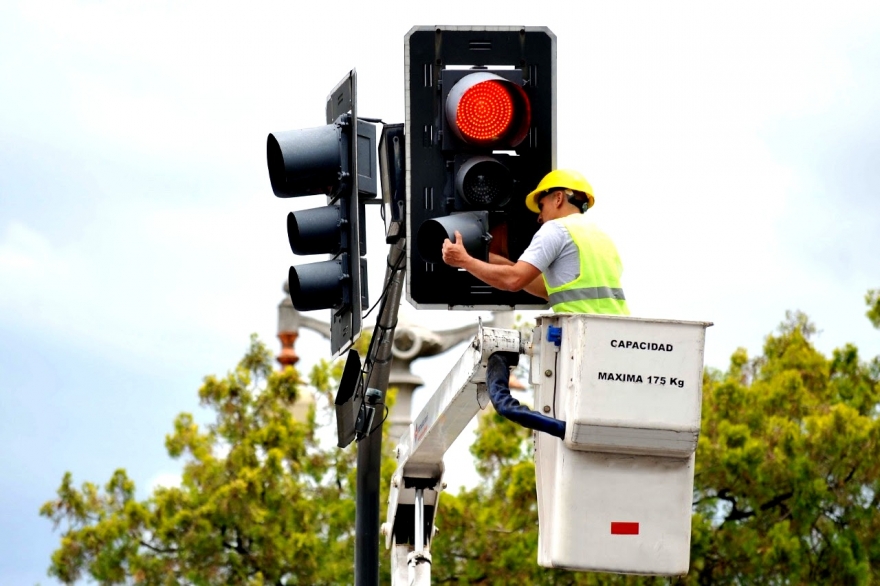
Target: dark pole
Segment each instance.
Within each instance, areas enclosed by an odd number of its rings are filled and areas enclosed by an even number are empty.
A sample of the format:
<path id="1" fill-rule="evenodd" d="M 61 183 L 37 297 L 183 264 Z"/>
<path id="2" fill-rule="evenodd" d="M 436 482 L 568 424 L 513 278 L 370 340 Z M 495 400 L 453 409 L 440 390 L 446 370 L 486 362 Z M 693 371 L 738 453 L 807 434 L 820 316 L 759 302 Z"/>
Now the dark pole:
<path id="1" fill-rule="evenodd" d="M 355 561 L 355 586 L 379 586 L 380 509 L 380 479 L 382 436 L 380 427 L 359 441 L 357 451 Z M 392 346 L 404 281 L 406 245 L 405 239 L 401 238 L 390 247 L 385 282 L 386 292 L 373 334 L 374 338 L 372 357 L 372 367 L 366 385 L 367 390 L 376 389 L 382 394 L 378 404 L 383 405 L 389 378 L 392 355 Z M 376 416 L 384 418 L 384 406 Z"/>

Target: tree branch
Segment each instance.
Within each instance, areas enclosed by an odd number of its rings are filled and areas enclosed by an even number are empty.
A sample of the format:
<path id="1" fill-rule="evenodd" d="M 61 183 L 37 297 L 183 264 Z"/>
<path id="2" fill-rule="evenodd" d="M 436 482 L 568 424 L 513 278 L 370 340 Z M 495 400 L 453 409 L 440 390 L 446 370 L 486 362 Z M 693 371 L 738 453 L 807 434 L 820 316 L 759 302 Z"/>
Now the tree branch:
<path id="1" fill-rule="evenodd" d="M 791 491 L 778 495 L 769 501 L 760 506 L 760 511 L 765 511 L 775 507 L 781 504 L 793 496 L 793 492 Z"/>
<path id="2" fill-rule="evenodd" d="M 848 483 L 853 477 L 855 473 L 858 469 L 860 465 L 860 462 L 857 462 L 849 473 L 844 480 L 843 483 L 844 484 Z"/>
<path id="3" fill-rule="evenodd" d="M 745 511 L 738 508 L 736 499 L 731 493 L 729 489 L 725 488 L 718 492 L 717 498 L 731 503 L 732 507 L 730 512 L 721 523 L 721 526 L 730 521 L 731 522 L 746 519 L 755 516 L 755 511 Z"/>
<path id="4" fill-rule="evenodd" d="M 242 546 L 241 541 L 237 539 L 234 545 L 226 542 L 222 542 L 223 546 L 228 549 L 235 551 L 240 554 L 244 556 L 249 557 L 250 553 Z"/>
<path id="5" fill-rule="evenodd" d="M 139 540 L 139 543 L 143 546 L 157 553 L 166 554 L 172 553 L 176 553 L 179 551 L 175 548 L 161 548 L 154 546 L 147 542 L 143 540 Z"/>

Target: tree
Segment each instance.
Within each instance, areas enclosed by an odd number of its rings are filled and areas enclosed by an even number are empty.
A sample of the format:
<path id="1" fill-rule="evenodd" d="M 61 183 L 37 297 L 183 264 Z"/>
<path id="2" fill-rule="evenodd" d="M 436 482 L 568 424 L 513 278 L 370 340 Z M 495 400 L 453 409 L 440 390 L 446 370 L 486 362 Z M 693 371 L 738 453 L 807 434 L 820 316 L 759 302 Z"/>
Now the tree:
<path id="1" fill-rule="evenodd" d="M 693 561 L 689 583 L 867 584 L 880 577 L 880 460 L 874 456 L 880 448 L 880 360 L 864 364 L 851 344 L 835 351 L 829 360 L 809 343 L 816 327 L 802 313 L 789 313 L 776 335 L 767 336 L 762 356 L 749 360 L 744 350 L 736 351 L 726 374 L 710 373 L 705 377 L 702 431 L 698 449 L 693 530 Z"/>
<path id="2" fill-rule="evenodd" d="M 862 363 L 854 346 L 848 345 L 826 358 L 809 342 L 816 329 L 802 313 L 789 313 L 777 333 L 766 338 L 762 355 L 751 360 L 742 348 L 734 353 L 727 373 L 708 369 L 704 378 L 701 438 L 697 448 L 690 574 L 680 579 L 573 573 L 539 568 L 536 563 L 537 521 L 534 469 L 528 432 L 491 413 L 482 418 L 472 451 L 485 482 L 473 489 L 442 497 L 437 522 L 440 532 L 434 543 L 433 575 L 438 583 L 528 584 L 867 584 L 880 578 L 880 432 L 880 360 Z"/>
<path id="3" fill-rule="evenodd" d="M 701 437 L 697 448 L 690 574 L 674 579 L 571 572 L 539 568 L 536 563 L 538 525 L 530 433 L 488 410 L 481 417 L 472 450 L 482 482 L 474 488 L 442 496 L 437 515 L 438 535 L 432 545 L 432 582 L 462 584 L 815 584 L 868 584 L 880 579 L 880 400 L 880 358 L 865 363 L 851 344 L 824 356 L 810 343 L 816 329 L 802 313 L 789 313 L 777 332 L 767 336 L 761 355 L 751 359 L 743 348 L 734 352 L 726 372 L 708 368 L 704 375 Z M 295 371 L 271 372 L 269 351 L 254 340 L 246 357 L 225 379 L 206 378 L 199 397 L 217 413 L 217 420 L 202 432 L 187 414 L 179 416 L 166 443 L 173 457 L 189 457 L 180 488 L 159 488 L 144 502 L 135 501 L 133 483 L 119 470 L 102 491 L 88 482 L 78 491 L 67 474 L 56 499 L 43 506 L 42 514 L 67 526 L 49 572 L 70 584 L 84 574 L 103 583 L 140 582 L 152 584 L 351 584 L 354 525 L 352 450 L 322 449 L 315 439 L 315 418 L 294 422 L 288 408 L 302 383 Z M 334 382 L 330 367 L 324 363 L 311 371 L 313 384 L 325 394 Z M 394 463 L 390 458 L 383 467 L 383 487 L 388 487 Z M 382 557 L 383 582 L 388 583 L 387 555 Z"/>
<path id="4" fill-rule="evenodd" d="M 865 301 L 868 307 L 867 316 L 875 328 L 880 329 L 880 289 L 868 290 L 865 297 Z"/>
<path id="5" fill-rule="evenodd" d="M 103 584 L 334 584 L 353 582 L 354 520 L 354 450 L 323 449 L 317 440 L 314 410 L 305 422 L 294 420 L 290 408 L 305 384 L 295 370 L 273 371 L 271 352 L 253 336 L 247 354 L 225 378 L 206 377 L 198 393 L 202 404 L 215 412 L 217 419 L 202 430 L 186 412 L 176 418 L 173 432 L 165 438 L 169 456 L 186 459 L 180 487 L 158 488 L 144 501 L 135 500 L 135 485 L 122 468 L 116 471 L 102 490 L 88 481 L 76 490 L 70 473 L 65 474 L 56 498 L 42 506 L 41 514 L 64 528 L 60 547 L 53 555 L 49 573 L 67 584 L 86 576 Z M 324 361 L 312 370 L 311 382 L 319 393 L 327 397 L 339 373 Z M 390 459 L 384 473 L 389 480 L 394 465 Z"/>

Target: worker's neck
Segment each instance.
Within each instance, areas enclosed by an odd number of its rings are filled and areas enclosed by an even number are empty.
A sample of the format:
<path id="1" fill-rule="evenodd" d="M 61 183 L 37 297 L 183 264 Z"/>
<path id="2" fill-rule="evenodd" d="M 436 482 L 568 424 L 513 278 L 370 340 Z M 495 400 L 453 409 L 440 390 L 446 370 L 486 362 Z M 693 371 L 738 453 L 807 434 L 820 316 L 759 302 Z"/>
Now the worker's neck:
<path id="1" fill-rule="evenodd" d="M 578 209 L 570 205 L 560 210 L 558 215 L 557 215 L 556 219 L 560 219 L 568 216 L 575 215 L 579 215 L 582 213 Z"/>

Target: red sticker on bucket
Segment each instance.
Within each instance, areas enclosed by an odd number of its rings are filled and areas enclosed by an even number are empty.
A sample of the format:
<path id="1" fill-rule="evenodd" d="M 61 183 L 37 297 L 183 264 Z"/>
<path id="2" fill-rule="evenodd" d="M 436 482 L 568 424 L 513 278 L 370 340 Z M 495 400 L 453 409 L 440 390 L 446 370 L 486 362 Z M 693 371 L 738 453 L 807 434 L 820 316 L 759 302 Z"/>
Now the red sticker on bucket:
<path id="1" fill-rule="evenodd" d="M 611 534 L 622 535 L 639 535 L 639 522 L 611 522 Z"/>

